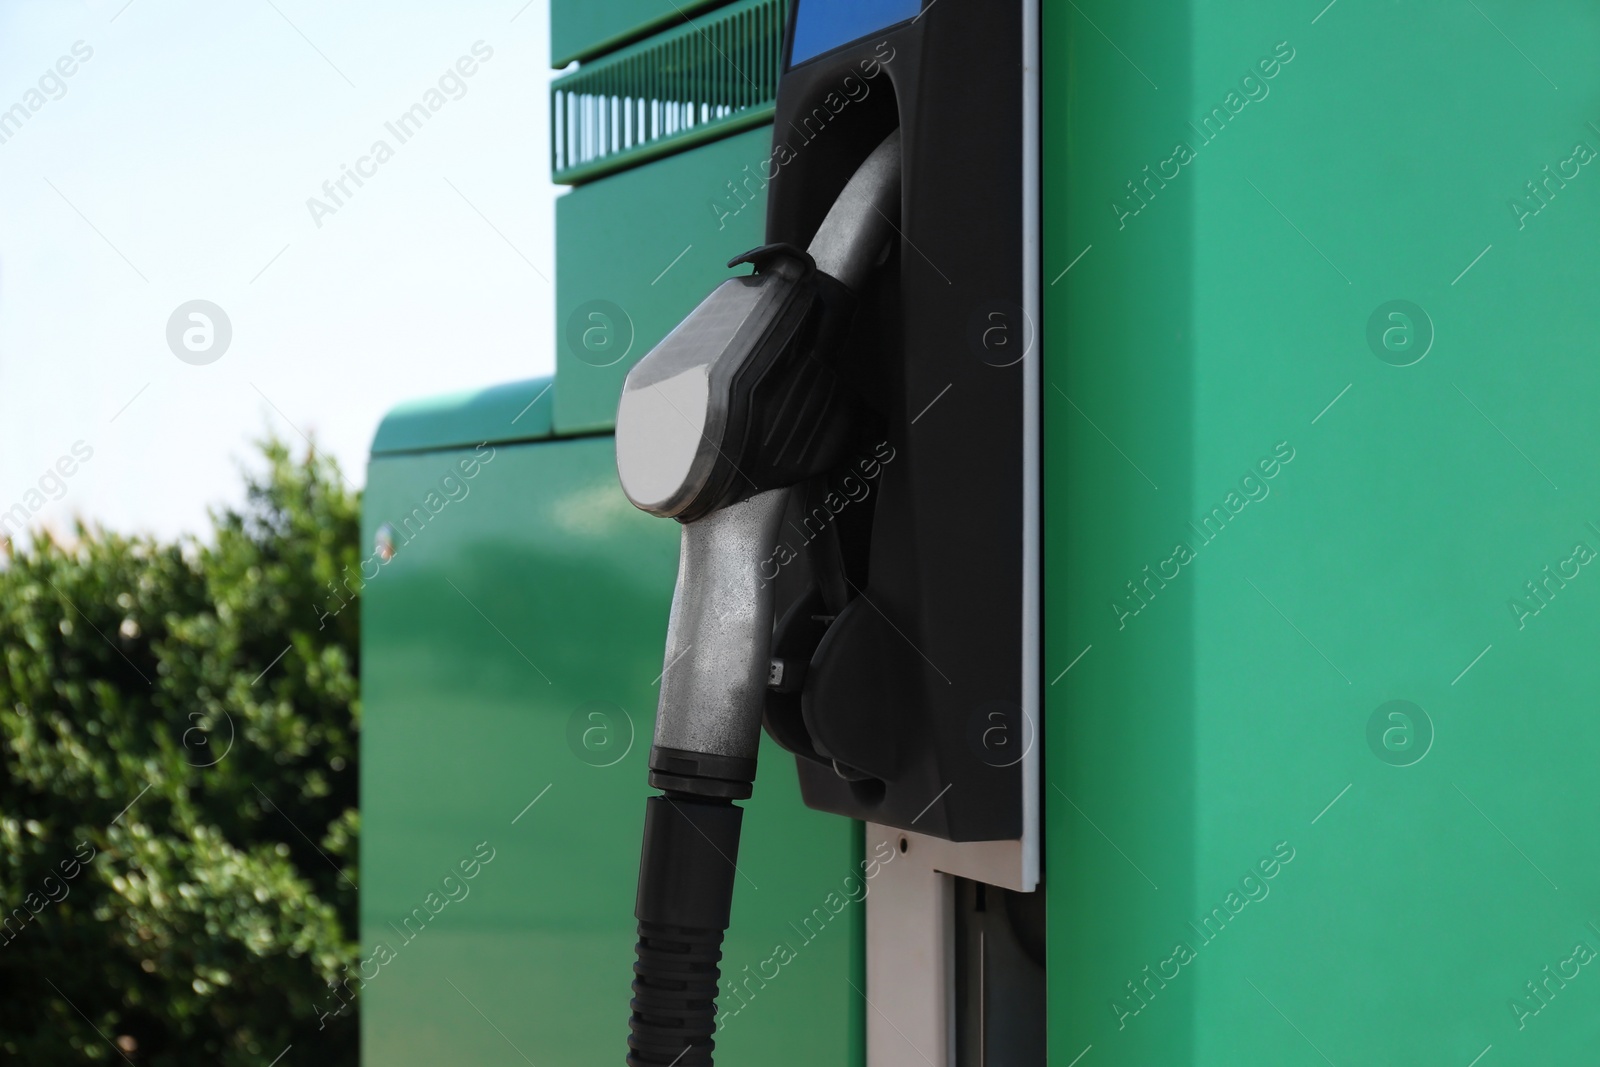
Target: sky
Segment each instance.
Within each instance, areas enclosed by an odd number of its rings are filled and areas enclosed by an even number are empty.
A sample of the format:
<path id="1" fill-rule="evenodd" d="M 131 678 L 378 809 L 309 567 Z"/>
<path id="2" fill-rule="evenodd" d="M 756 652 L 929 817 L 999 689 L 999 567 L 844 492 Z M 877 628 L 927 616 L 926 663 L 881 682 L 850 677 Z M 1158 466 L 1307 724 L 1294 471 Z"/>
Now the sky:
<path id="1" fill-rule="evenodd" d="M 242 499 L 240 468 L 254 460 L 253 442 L 268 433 L 335 455 L 352 484 L 364 484 L 367 451 L 382 414 L 403 400 L 549 374 L 553 367 L 554 196 L 548 166 L 548 0 L 403 0 L 377 5 L 321 5 L 304 0 L 3 0 L 0 4 L 0 358 L 0 515 L 21 505 L 34 523 L 67 530 L 77 515 L 120 531 L 173 536 L 207 529 L 207 507 Z M 386 128 L 417 103 L 438 107 L 404 142 Z"/>

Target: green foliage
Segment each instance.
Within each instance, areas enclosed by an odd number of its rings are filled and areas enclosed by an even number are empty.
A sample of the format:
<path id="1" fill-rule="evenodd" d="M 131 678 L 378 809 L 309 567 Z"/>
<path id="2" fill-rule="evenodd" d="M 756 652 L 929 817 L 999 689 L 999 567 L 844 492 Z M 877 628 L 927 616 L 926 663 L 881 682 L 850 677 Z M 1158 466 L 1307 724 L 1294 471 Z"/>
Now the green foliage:
<path id="1" fill-rule="evenodd" d="M 292 1042 L 300 1062 L 355 1065 L 359 1033 L 353 1007 L 338 1017 L 318 1018 L 332 1000 L 328 987 L 357 956 L 358 610 L 333 596 L 328 585 L 358 568 L 359 503 L 331 460 L 311 455 L 297 461 L 281 442 L 264 442 L 266 474 L 248 477 L 245 507 L 213 513 L 210 539 L 170 544 L 80 527 L 71 546 L 42 537 L 0 560 L 0 904 L 0 1061 L 42 1065 L 89 1061 L 170 1067 L 266 1065 Z"/>

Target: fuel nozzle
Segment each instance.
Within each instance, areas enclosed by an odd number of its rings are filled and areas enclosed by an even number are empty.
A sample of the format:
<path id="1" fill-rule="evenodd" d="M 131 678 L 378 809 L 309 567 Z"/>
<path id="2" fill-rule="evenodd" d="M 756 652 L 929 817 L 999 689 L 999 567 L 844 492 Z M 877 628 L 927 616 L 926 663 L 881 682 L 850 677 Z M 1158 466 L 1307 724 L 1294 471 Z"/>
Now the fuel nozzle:
<path id="1" fill-rule="evenodd" d="M 851 405 L 829 359 L 848 334 L 857 296 L 888 247 L 900 209 L 900 135 L 896 130 L 866 158 L 831 207 L 807 250 L 771 244 L 735 258 L 729 265 L 752 264 L 755 273 L 726 280 L 630 371 L 623 388 L 616 424 L 617 464 L 622 488 L 635 507 L 682 523 L 680 563 L 669 623 L 649 780 L 662 794 L 648 799 L 636 907 L 638 938 L 628 1062 L 633 1067 L 711 1067 L 721 944 L 730 916 L 742 812 L 732 801 L 751 796 L 770 661 L 774 592 L 758 571 L 773 547 L 792 486 L 835 465 L 849 436 Z"/>

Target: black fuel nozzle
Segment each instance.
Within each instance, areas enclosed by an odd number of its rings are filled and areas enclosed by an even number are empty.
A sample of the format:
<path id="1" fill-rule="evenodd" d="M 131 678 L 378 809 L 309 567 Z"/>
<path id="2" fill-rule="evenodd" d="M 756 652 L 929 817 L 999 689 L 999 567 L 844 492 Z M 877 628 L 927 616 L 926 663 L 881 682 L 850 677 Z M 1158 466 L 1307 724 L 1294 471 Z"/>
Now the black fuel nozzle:
<path id="1" fill-rule="evenodd" d="M 848 333 L 856 299 L 894 235 L 900 207 L 900 135 L 896 130 L 867 157 L 841 192 L 806 251 L 785 245 L 766 245 L 731 261 L 753 264 L 755 273 L 725 281 L 628 373 L 615 422 L 619 480 L 635 507 L 683 523 L 680 561 L 669 626 L 650 768 L 650 784 L 664 792 L 648 801 L 636 910 L 639 927 L 628 1061 L 634 1067 L 711 1067 L 721 940 L 728 925 L 742 813 L 733 801 L 751 796 L 770 661 L 774 590 L 758 571 L 775 541 L 792 486 L 835 465 L 849 436 L 853 406 L 830 361 Z"/>

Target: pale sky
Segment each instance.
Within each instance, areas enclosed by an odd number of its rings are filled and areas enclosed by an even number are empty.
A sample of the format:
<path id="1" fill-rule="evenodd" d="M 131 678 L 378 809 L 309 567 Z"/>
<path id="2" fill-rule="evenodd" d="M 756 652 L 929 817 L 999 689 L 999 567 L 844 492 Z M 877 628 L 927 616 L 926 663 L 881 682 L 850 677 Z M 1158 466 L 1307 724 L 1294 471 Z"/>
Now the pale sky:
<path id="1" fill-rule="evenodd" d="M 303 431 L 338 458 L 354 485 L 364 484 L 367 451 L 381 415 L 401 400 L 547 374 L 553 368 L 553 200 L 558 191 L 548 180 L 548 0 L 402 0 L 383 4 L 329 5 L 300 0 L 0 0 L 0 362 L 0 512 L 48 499 L 32 520 L 64 528 L 76 514 L 124 531 L 203 531 L 207 505 L 241 499 L 238 465 L 252 456 L 250 441 L 270 429 L 298 444 Z M 185 363 L 168 347 L 168 321 L 180 306 L 198 299 L 218 305 L 231 321 L 232 342 L 213 363 Z M 348 179 L 337 210 L 316 220 L 306 204 L 383 139 L 394 152 L 357 186 Z M 384 128 L 441 85 L 443 104 L 405 144 Z M 68 477 L 46 475 L 79 442 L 93 454 Z"/>

